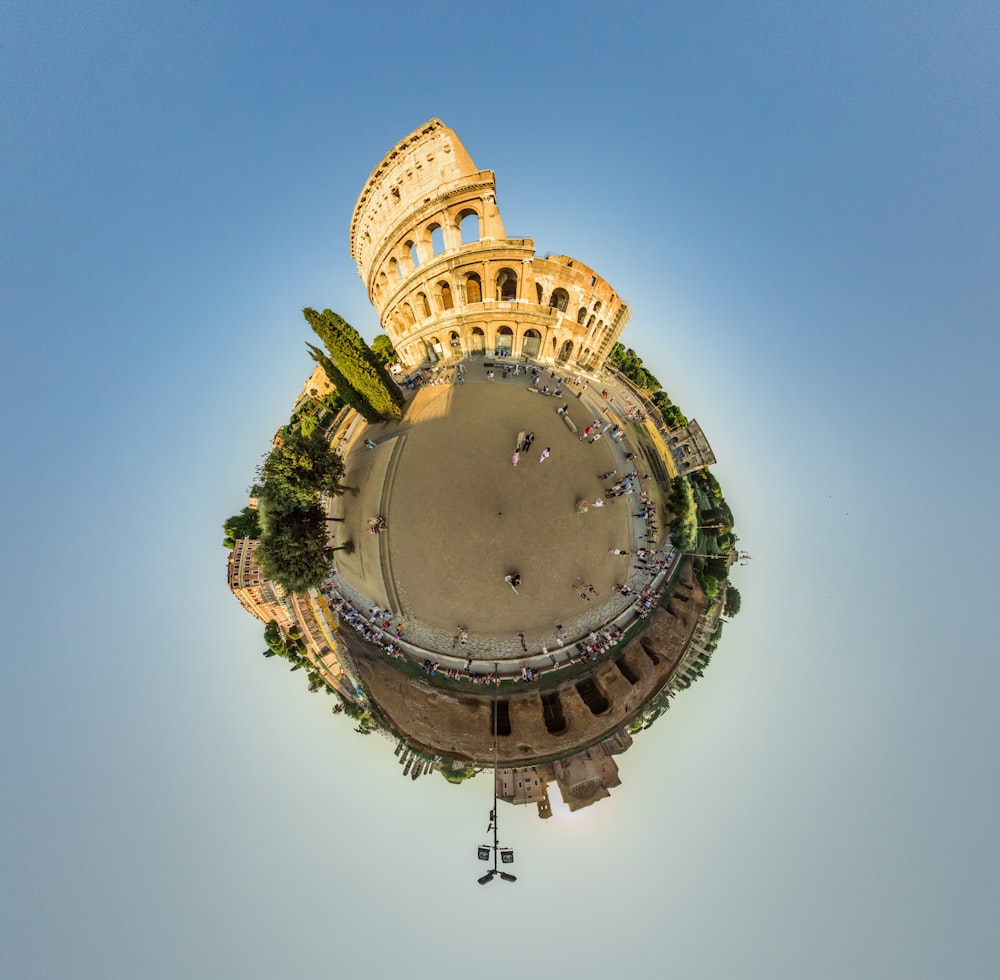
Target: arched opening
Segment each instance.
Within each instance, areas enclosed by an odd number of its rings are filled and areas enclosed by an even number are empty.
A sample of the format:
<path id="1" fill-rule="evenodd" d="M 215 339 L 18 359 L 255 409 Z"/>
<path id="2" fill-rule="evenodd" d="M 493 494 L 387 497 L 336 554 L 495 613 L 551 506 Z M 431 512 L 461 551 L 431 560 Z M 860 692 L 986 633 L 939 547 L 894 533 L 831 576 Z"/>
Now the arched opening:
<path id="1" fill-rule="evenodd" d="M 535 286 L 536 290 L 537 301 L 539 305 L 542 305 L 543 295 L 543 289 L 541 284 L 536 282 Z"/>
<path id="2" fill-rule="evenodd" d="M 552 692 L 547 694 L 543 694 L 541 698 L 544 722 L 549 734 L 558 735 L 563 733 L 568 729 L 558 692 Z"/>
<path id="3" fill-rule="evenodd" d="M 639 677 L 631 667 L 625 662 L 624 657 L 619 657 L 615 662 L 619 673 L 627 680 L 629 684 L 633 686 L 639 682 Z"/>
<path id="4" fill-rule="evenodd" d="M 406 326 L 411 328 L 415 323 L 415 319 L 413 311 L 411 307 L 408 303 L 403 303 L 401 308 Z"/>
<path id="5" fill-rule="evenodd" d="M 591 315 L 587 323 L 586 328 L 588 330 L 593 326 L 595 319 L 594 315 Z"/>
<path id="6" fill-rule="evenodd" d="M 453 353 L 460 353 L 460 344 L 461 344 L 459 336 L 456 331 L 450 331 L 449 345 Z"/>
<path id="7" fill-rule="evenodd" d="M 563 344 L 558 353 L 557 358 L 560 362 L 565 362 L 569 360 L 572 354 L 573 348 L 573 342 L 570 340 L 566 340 Z"/>
<path id="8" fill-rule="evenodd" d="M 569 295 L 567 291 L 561 287 L 554 290 L 549 302 L 549 307 L 556 309 L 561 312 L 566 312 L 569 299 Z"/>
<path id="9" fill-rule="evenodd" d="M 598 687 L 592 678 L 587 678 L 576 684 L 576 690 L 593 715 L 599 715 L 607 711 L 610 707 L 610 703 Z"/>
<path id="10" fill-rule="evenodd" d="M 596 315 L 600 310 L 602 305 L 600 300 L 594 302 L 593 311 Z"/>
<path id="11" fill-rule="evenodd" d="M 404 279 L 404 274 L 396 259 L 394 257 L 389 259 L 390 278 L 395 277 L 399 279 Z"/>
<path id="12" fill-rule="evenodd" d="M 421 292 L 417 294 L 418 308 L 421 314 L 421 316 L 425 318 L 430 316 L 431 312 L 428 299 L 425 293 Z"/>
<path id="13" fill-rule="evenodd" d="M 443 232 L 439 224 L 433 224 L 428 229 L 430 233 L 433 254 L 437 255 L 441 253 L 445 250 L 445 246 Z"/>
<path id="14" fill-rule="evenodd" d="M 479 216 L 477 212 L 473 210 L 465 210 L 458 215 L 458 224 L 461 244 L 466 244 L 480 241 L 480 229 Z"/>
<path id="15" fill-rule="evenodd" d="M 472 352 L 476 354 L 482 354 L 485 349 L 485 336 L 483 330 L 478 327 L 474 327 L 471 334 Z"/>
<path id="16" fill-rule="evenodd" d="M 420 263 L 420 258 L 415 243 L 411 240 L 406 243 L 405 247 L 408 249 L 414 269 L 418 267 Z"/>
<path id="17" fill-rule="evenodd" d="M 431 361 L 435 362 L 443 356 L 443 348 L 438 337 L 434 336 L 427 341 L 428 356 Z"/>
<path id="18" fill-rule="evenodd" d="M 523 336 L 521 350 L 521 354 L 526 357 L 536 357 L 539 353 L 541 342 L 541 334 L 536 330 L 532 329 L 528 329 Z"/>
<path id="19" fill-rule="evenodd" d="M 506 326 L 502 326 L 497 331 L 495 351 L 496 355 L 501 357 L 510 355 L 512 349 L 513 333 L 510 327 Z"/>
<path id="20" fill-rule="evenodd" d="M 586 307 L 580 307 L 578 312 L 577 321 L 578 324 L 583 324 L 586 317 L 587 312 Z"/>
<path id="21" fill-rule="evenodd" d="M 491 733 L 495 736 L 509 736 L 511 733 L 511 727 L 509 711 L 509 703 L 505 700 L 497 699 L 494 703 L 491 713 Z"/>
<path id="22" fill-rule="evenodd" d="M 476 273 L 469 273 L 466 279 L 466 303 L 482 303 L 482 286 L 480 276 Z"/>
<path id="23" fill-rule="evenodd" d="M 496 280 L 496 296 L 497 300 L 506 301 L 511 301 L 516 299 L 517 295 L 517 276 L 515 272 L 508 268 L 504 268 L 499 271 Z"/>
<path id="24" fill-rule="evenodd" d="M 442 310 L 445 311 L 453 309 L 453 299 L 450 286 L 446 281 L 442 281 L 437 284 L 440 298 L 440 305 Z"/>

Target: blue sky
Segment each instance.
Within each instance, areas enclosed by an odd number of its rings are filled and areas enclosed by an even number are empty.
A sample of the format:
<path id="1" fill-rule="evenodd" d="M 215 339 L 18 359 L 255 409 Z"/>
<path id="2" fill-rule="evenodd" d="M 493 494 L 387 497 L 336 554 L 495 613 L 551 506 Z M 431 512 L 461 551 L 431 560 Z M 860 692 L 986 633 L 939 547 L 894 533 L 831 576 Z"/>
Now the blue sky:
<path id="1" fill-rule="evenodd" d="M 662 967 L 687 978 L 996 977 L 998 965 L 996 658 L 988 609 L 997 590 L 996 439 L 1000 242 L 997 9 L 989 3 L 692 4 L 328 5 L 9 2 L 0 15 L 0 274 L 2 331 L 4 644 L 0 973 L 13 977 L 301 977 L 404 969 L 417 976 L 506 975 L 515 961 L 585 977 Z M 578 820 L 542 823 L 531 811 L 503 810 L 503 836 L 518 849 L 518 884 L 478 889 L 473 851 L 485 826 L 489 785 L 401 780 L 386 741 L 358 736 L 300 681 L 259 656 L 261 632 L 226 592 L 220 521 L 240 509 L 255 465 L 310 370 L 302 306 L 334 307 L 370 338 L 378 326 L 347 250 L 349 218 L 365 178 L 394 142 L 434 115 L 455 129 L 479 167 L 494 169 L 507 232 L 593 265 L 633 307 L 626 336 L 677 402 L 707 430 L 750 563 L 736 578 L 744 604 L 707 676 L 620 760 L 623 786 Z"/>

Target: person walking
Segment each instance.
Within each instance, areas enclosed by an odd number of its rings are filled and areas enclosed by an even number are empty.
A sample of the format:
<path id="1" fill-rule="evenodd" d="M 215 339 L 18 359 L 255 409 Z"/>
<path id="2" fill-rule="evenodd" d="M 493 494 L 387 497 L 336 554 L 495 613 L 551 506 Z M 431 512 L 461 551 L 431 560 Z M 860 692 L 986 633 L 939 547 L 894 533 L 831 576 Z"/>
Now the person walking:
<path id="1" fill-rule="evenodd" d="M 550 455 L 550 448 L 548 447 L 543 450 L 539 458 L 539 463 L 544 462 Z"/>
<path id="2" fill-rule="evenodd" d="M 520 459 L 520 451 L 515 451 L 512 456 L 512 463 L 515 468 L 518 464 Z"/>
<path id="3" fill-rule="evenodd" d="M 535 436 L 533 432 L 529 432 L 526 436 L 524 440 L 523 447 L 523 452 L 529 451 L 535 439 Z"/>

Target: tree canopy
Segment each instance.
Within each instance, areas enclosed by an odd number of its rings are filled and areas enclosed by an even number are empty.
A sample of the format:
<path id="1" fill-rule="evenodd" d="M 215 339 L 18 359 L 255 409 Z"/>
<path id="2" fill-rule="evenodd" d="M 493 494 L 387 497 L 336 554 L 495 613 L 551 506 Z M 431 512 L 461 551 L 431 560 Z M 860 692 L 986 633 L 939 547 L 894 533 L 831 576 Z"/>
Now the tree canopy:
<path id="1" fill-rule="evenodd" d="M 387 366 L 397 362 L 399 359 L 398 355 L 389 337 L 385 334 L 379 334 L 374 339 L 371 346 L 372 352 L 382 365 Z"/>
<path id="2" fill-rule="evenodd" d="M 264 512 L 264 533 L 256 555 L 257 561 L 267 578 L 278 583 L 291 593 L 300 593 L 320 586 L 328 573 L 328 561 L 326 553 L 326 525 L 325 516 L 318 503 L 303 507 L 296 507 L 283 512 Z"/>
<path id="3" fill-rule="evenodd" d="M 354 328 L 341 317 L 327 308 L 321 313 L 307 307 L 303 312 L 307 321 L 325 346 L 331 363 L 346 385 L 355 391 L 381 419 L 400 418 L 404 398 L 399 388 L 389 375 L 383 364 Z M 331 375 L 331 380 L 341 391 L 341 387 Z M 327 364 L 320 361 L 329 373 Z M 346 400 L 348 393 L 342 392 Z"/>
<path id="4" fill-rule="evenodd" d="M 266 576 L 292 593 L 299 593 L 323 584 L 328 571 L 326 516 L 319 503 L 320 493 L 337 494 L 344 492 L 340 482 L 344 469 L 343 459 L 331 449 L 319 428 L 307 434 L 300 429 L 288 431 L 282 441 L 271 450 L 261 468 L 262 484 L 258 492 L 259 500 L 260 546 L 257 552 L 257 561 Z"/>
<path id="5" fill-rule="evenodd" d="M 679 550 L 688 550 L 693 542 L 697 528 L 697 508 L 691 484 L 685 476 L 679 475 L 672 480 L 669 507 L 671 513 L 670 532 L 670 541 Z"/>
<path id="6" fill-rule="evenodd" d="M 341 494 L 343 490 L 339 482 L 344 473 L 344 464 L 339 454 L 331 450 L 323 432 L 319 429 L 306 433 L 299 428 L 286 434 L 283 440 L 270 451 L 262 467 L 261 474 L 263 479 L 262 496 L 266 498 L 272 509 L 285 509 L 290 506 L 304 506 L 317 501 L 320 493 Z"/>
<path id="7" fill-rule="evenodd" d="M 223 543 L 225 547 L 232 549 L 236 541 L 243 538 L 257 539 L 260 535 L 259 515 L 256 509 L 246 506 L 240 513 L 229 518 L 224 522 L 223 527 L 225 538 Z"/>
<path id="8" fill-rule="evenodd" d="M 724 616 L 733 617 L 739 613 L 741 606 L 741 597 L 739 591 L 733 585 L 728 585 L 725 596 L 724 611 Z"/>

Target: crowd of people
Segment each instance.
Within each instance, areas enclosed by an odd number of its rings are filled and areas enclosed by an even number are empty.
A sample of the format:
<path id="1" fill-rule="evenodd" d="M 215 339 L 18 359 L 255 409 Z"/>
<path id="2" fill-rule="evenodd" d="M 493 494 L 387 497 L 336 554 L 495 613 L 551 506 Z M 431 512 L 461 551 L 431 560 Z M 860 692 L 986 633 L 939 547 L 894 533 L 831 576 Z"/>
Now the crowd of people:
<path id="1" fill-rule="evenodd" d="M 554 653 L 543 640 L 538 651 L 530 652 L 523 633 L 517 634 L 526 657 L 546 657 L 549 664 L 541 666 L 505 661 L 505 668 L 515 673 L 500 673 L 500 661 L 490 664 L 467 657 L 461 669 L 427 657 L 418 665 L 429 676 L 440 676 L 477 685 L 536 681 L 546 672 L 571 664 L 595 660 L 624 640 L 625 630 L 614 622 L 570 645 L 563 625 L 556 622 Z M 600 480 L 615 480 L 603 493 L 609 499 L 625 496 L 631 502 L 638 492 L 639 508 L 632 516 L 644 522 L 638 539 L 646 543 L 634 549 L 612 548 L 608 552 L 625 558 L 643 572 L 646 583 L 640 590 L 621 582 L 613 587 L 619 595 L 634 599 L 631 608 L 637 618 L 644 619 L 658 606 L 664 589 L 653 587 L 658 576 L 669 569 L 674 556 L 673 549 L 656 550 L 655 542 L 659 532 L 655 503 L 640 485 L 643 479 L 635 467 L 636 454 L 628 451 L 623 458 L 633 467 L 620 478 L 614 468 L 599 475 Z M 373 603 L 366 614 L 329 582 L 322 591 L 341 622 L 352 629 L 363 639 L 396 660 L 418 652 L 416 647 L 403 651 L 403 636 L 407 621 L 394 622 L 397 617 Z M 563 387 L 575 386 L 579 398 L 590 382 L 549 372 L 553 388 L 542 384 L 544 372 L 531 364 L 498 364 L 503 377 L 531 374 L 530 388 L 536 392 L 561 396 Z M 455 367 L 441 365 L 434 370 L 424 367 L 399 382 L 410 389 L 456 381 Z M 580 439 L 592 445 L 607 435 L 612 442 L 621 442 L 626 433 L 618 423 L 595 417 L 583 430 Z M 515 466 L 532 447 L 534 433 L 519 432 L 512 461 Z M 580 580 L 572 587 L 587 603 L 601 595 L 593 585 Z M 385 519 L 380 515 L 369 520 L 369 532 L 376 534 L 386 529 Z M 640 422 L 644 418 L 639 407 L 627 402 L 624 410 L 627 417 Z M 469 630 L 460 625 L 451 646 L 468 644 Z M 520 583 L 520 574 L 510 573 L 504 580 L 516 592 Z M 565 415 L 569 408 L 564 402 L 556 408 L 557 414 Z M 457 381 L 464 381 L 464 367 L 457 365 Z M 538 459 L 543 463 L 551 452 L 547 446 Z M 376 446 L 371 439 L 363 441 L 370 450 Z M 592 504 L 599 507 L 605 502 L 599 498 Z M 488 371 L 488 381 L 494 380 L 494 371 Z M 602 391 L 603 399 L 609 400 L 608 391 Z"/>

